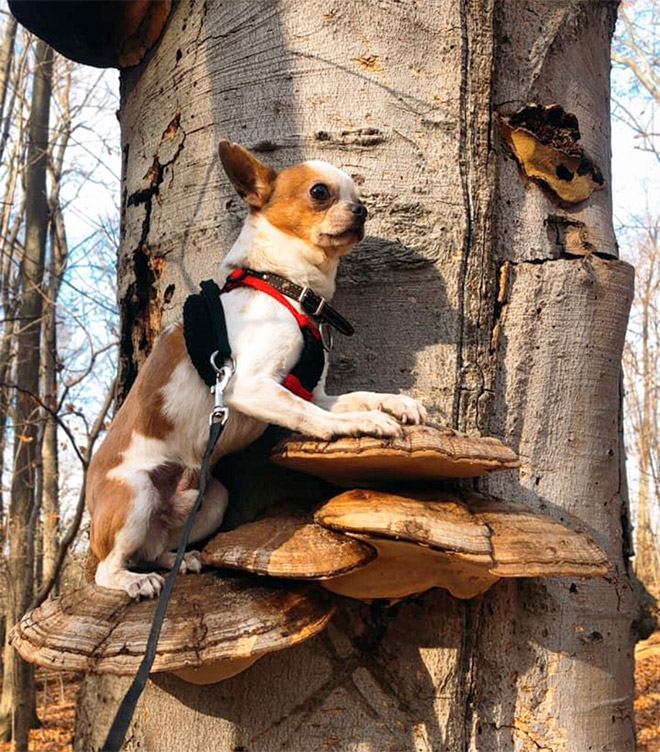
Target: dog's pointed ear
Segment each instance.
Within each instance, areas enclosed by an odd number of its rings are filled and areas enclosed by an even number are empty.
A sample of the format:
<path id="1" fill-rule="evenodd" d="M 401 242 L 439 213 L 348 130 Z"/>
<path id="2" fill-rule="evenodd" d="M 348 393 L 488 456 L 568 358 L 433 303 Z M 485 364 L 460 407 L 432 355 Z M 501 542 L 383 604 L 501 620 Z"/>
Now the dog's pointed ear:
<path id="1" fill-rule="evenodd" d="M 265 205 L 270 197 L 277 172 L 261 162 L 252 154 L 240 145 L 231 143 L 226 140 L 222 140 L 219 145 L 219 155 L 224 169 L 231 182 L 238 193 L 250 206 L 259 209 Z"/>

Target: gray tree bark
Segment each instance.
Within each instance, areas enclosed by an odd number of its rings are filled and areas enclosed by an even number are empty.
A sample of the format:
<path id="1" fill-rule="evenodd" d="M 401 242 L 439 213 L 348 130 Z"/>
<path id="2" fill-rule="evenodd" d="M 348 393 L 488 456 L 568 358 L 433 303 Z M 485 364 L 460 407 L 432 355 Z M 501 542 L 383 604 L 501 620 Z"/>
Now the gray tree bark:
<path id="1" fill-rule="evenodd" d="M 439 422 L 500 437 L 521 454 L 522 470 L 482 482 L 485 489 L 568 521 L 576 520 L 607 550 L 615 566 L 611 577 L 590 581 L 502 581 L 482 597 L 463 603 L 438 590 L 388 609 L 340 600 L 338 613 L 326 633 L 306 644 L 261 660 L 246 673 L 216 686 L 195 688 L 169 676 L 155 677 L 139 704 L 126 750 L 355 750 L 626 751 L 634 749 L 632 623 L 634 606 L 629 577 L 629 536 L 621 432 L 620 359 L 633 281 L 631 268 L 616 258 L 609 187 L 570 211 L 558 206 L 522 174 L 499 140 L 498 118 L 528 102 L 559 103 L 578 117 L 585 147 L 609 180 L 609 46 L 617 3 L 542 0 L 320 3 L 316 1 L 179 3 L 160 43 L 143 66 L 122 74 L 123 230 L 119 268 L 123 320 L 122 379 L 128 387 L 162 325 L 178 317 L 183 300 L 200 279 L 212 276 L 240 226 L 245 211 L 219 168 L 215 150 L 221 137 L 239 141 L 277 167 L 312 157 L 326 159 L 353 174 L 370 209 L 369 238 L 343 262 L 337 304 L 358 326 L 354 339 L 337 343 L 330 383 L 337 389 L 399 389 L 422 398 Z M 76 750 L 98 748 L 127 682 L 89 677 L 85 683 L 77 717 Z M 265 497 L 289 492 L 266 465 L 251 491 L 239 467 L 229 514 L 232 524 L 252 516 Z M 570 256 L 553 227 L 567 219 L 580 224 L 593 249 L 585 257 Z"/>

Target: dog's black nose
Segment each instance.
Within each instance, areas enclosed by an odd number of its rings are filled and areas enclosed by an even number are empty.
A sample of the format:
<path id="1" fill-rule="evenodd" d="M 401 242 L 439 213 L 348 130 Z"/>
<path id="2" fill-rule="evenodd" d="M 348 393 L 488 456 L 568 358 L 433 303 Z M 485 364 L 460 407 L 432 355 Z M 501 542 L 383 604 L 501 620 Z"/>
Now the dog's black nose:
<path id="1" fill-rule="evenodd" d="M 367 210 L 364 204 L 358 203 L 352 203 L 349 205 L 352 213 L 360 220 L 364 222 L 367 216 Z"/>

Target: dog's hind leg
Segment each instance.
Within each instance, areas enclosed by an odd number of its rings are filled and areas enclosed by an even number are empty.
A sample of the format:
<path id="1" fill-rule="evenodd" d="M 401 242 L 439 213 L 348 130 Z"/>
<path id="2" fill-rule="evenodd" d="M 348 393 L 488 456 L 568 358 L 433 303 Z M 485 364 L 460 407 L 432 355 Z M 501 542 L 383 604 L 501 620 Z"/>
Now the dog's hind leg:
<path id="1" fill-rule="evenodd" d="M 195 517 L 189 541 L 191 543 L 205 539 L 217 530 L 222 522 L 228 501 L 228 493 L 225 487 L 218 481 L 211 477 L 208 482 L 205 495 L 200 508 Z M 168 522 L 170 526 L 166 550 L 155 560 L 158 565 L 167 568 L 174 566 L 175 555 L 174 551 L 178 546 L 183 528 L 198 494 L 198 489 L 190 488 L 182 491 L 178 491 L 172 500 L 172 512 Z M 186 552 L 180 571 L 182 573 L 188 571 L 197 572 L 201 570 L 201 558 L 197 551 Z"/>
<path id="2" fill-rule="evenodd" d="M 131 483 L 110 479 L 101 484 L 95 493 L 112 495 L 123 494 L 129 497 L 121 507 L 107 504 L 97 510 L 94 515 L 92 529 L 92 545 L 100 560 L 95 576 L 96 584 L 103 587 L 125 590 L 131 597 L 152 597 L 159 594 L 165 579 L 156 572 L 137 573 L 127 570 L 128 563 L 144 558 L 145 550 L 161 552 L 165 548 L 166 539 L 160 527 L 152 525 L 153 514 L 161 500 L 147 472 L 138 471 L 131 476 Z M 125 519 L 118 519 L 117 509 L 128 510 Z"/>

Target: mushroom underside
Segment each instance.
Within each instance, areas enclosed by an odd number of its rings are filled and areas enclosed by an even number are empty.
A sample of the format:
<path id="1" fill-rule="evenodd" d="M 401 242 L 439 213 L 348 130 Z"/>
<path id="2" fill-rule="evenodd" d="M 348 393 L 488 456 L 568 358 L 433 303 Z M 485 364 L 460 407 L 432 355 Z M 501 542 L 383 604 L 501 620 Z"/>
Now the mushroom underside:
<path id="1" fill-rule="evenodd" d="M 474 563 L 452 552 L 439 551 L 430 547 L 409 542 L 375 538 L 371 536 L 359 536 L 360 540 L 367 542 L 377 550 L 378 557 L 359 570 L 321 581 L 322 586 L 328 590 L 340 595 L 368 601 L 378 599 L 397 600 L 420 593 L 435 587 L 445 588 L 456 598 L 469 599 L 484 592 L 500 579 L 489 573 L 487 567 Z"/>
<path id="2" fill-rule="evenodd" d="M 161 35 L 171 11 L 172 0 L 97 0 L 93 2 L 86 0 L 32 0 L 28 3 L 21 0 L 9 0 L 9 6 L 18 21 L 64 56 L 78 62 L 99 67 L 129 67 L 138 64 Z"/>

